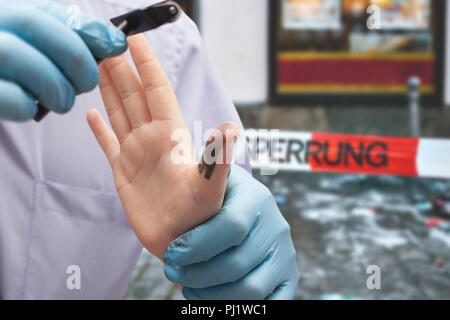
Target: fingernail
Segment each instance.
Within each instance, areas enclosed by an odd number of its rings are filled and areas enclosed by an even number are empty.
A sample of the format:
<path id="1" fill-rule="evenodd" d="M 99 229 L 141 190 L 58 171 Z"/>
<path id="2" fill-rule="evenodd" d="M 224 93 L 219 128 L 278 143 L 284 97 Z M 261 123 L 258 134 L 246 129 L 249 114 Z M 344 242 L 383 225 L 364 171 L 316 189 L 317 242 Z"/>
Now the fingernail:
<path id="1" fill-rule="evenodd" d="M 164 272 L 166 276 L 170 281 L 178 283 L 181 283 L 182 280 L 185 272 L 183 267 L 179 266 L 166 266 L 166 269 L 165 267 Z"/>

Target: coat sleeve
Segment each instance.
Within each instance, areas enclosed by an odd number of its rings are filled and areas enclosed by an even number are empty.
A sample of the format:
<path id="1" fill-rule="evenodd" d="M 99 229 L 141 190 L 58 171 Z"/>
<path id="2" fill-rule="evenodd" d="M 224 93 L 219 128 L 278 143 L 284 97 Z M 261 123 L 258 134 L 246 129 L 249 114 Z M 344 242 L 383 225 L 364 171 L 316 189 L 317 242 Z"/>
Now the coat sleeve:
<path id="1" fill-rule="evenodd" d="M 194 138 L 198 138 L 201 127 L 203 145 L 208 137 L 206 131 L 216 128 L 226 121 L 233 121 L 242 128 L 241 134 L 235 146 L 234 155 L 234 162 L 250 171 L 248 152 L 244 129 L 236 109 L 231 98 L 226 91 L 208 56 L 201 36 L 196 25 L 184 14 L 175 25 L 174 36 L 176 44 L 173 57 L 169 67 L 172 75 L 171 79 L 180 105 L 185 122 Z"/>

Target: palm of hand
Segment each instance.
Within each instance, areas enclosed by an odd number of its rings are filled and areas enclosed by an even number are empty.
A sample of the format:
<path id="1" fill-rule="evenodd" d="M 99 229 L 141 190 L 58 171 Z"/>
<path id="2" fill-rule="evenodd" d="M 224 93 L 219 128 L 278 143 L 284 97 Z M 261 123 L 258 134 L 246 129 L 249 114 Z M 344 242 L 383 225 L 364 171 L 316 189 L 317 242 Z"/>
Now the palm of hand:
<path id="1" fill-rule="evenodd" d="M 138 36 L 130 39 L 130 50 L 141 79 L 140 80 L 124 55 L 107 60 L 100 67 L 101 80 L 100 87 L 113 131 L 107 125 L 96 110 L 91 110 L 88 114 L 88 121 L 100 145 L 107 156 L 113 171 L 116 188 L 129 221 L 139 239 L 148 250 L 161 258 L 168 244 L 177 237 L 214 216 L 219 210 L 223 200 L 229 164 L 218 165 L 211 179 L 205 179 L 199 172 L 198 166 L 190 153 L 192 142 L 182 118 L 175 96 L 169 82 L 145 38 Z M 178 129 L 184 129 L 188 137 L 180 141 L 173 141 L 172 134 Z M 185 161 L 177 162 L 172 158 L 175 145 L 182 146 L 178 149 Z M 224 128 L 233 129 L 236 136 L 236 124 L 226 124 Z"/>
<path id="2" fill-rule="evenodd" d="M 206 206 L 202 209 L 195 201 L 194 191 L 190 186 L 197 170 L 195 164 L 176 164 L 171 158 L 171 151 L 174 146 L 171 142 L 171 131 L 181 128 L 180 124 L 155 121 L 144 125 L 130 133 L 121 146 L 121 152 L 112 167 L 114 174 L 118 193 L 130 220 L 131 225 L 135 226 L 135 230 L 142 243 L 156 243 L 154 237 L 165 237 L 173 239 L 195 226 L 180 222 L 191 212 L 197 212 L 202 215 L 206 212 L 217 212 L 218 207 Z M 165 234 L 161 234 L 160 230 L 164 230 Z"/>

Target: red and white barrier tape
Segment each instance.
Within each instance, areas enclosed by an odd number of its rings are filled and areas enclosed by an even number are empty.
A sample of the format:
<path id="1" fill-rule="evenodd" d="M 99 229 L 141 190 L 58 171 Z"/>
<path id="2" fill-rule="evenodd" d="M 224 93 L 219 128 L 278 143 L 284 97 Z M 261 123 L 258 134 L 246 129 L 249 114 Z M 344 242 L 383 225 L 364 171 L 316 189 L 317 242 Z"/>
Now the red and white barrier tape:
<path id="1" fill-rule="evenodd" d="M 353 135 L 283 131 L 255 130 L 251 129 L 246 132 L 249 147 L 252 167 L 261 169 L 301 171 L 309 171 L 390 175 L 421 177 L 450 178 L 450 140 L 442 139 L 410 138 Z"/>

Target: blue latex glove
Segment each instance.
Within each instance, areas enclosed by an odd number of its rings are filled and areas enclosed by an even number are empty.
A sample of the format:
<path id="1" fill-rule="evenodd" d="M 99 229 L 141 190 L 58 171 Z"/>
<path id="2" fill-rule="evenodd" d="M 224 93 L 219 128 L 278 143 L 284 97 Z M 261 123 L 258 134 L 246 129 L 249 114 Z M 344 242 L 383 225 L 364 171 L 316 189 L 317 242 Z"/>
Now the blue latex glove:
<path id="1" fill-rule="evenodd" d="M 52 1 L 42 0 L 0 0 L 0 119 L 23 121 L 33 118 L 38 110 L 33 98 L 35 98 L 52 111 L 63 113 L 67 111 L 72 107 L 76 94 L 92 90 L 99 81 L 99 73 L 97 64 L 94 57 L 103 58 L 114 56 L 124 52 L 127 47 L 126 36 L 119 30 L 112 26 L 95 20 L 79 12 L 74 8 L 69 8 Z"/>
<path id="2" fill-rule="evenodd" d="M 166 250 L 164 258 L 166 264 L 165 273 L 168 280 L 184 285 L 183 292 L 186 299 L 289 299 L 293 297 L 299 276 L 296 260 L 296 255 L 290 234 L 290 228 L 280 212 L 270 191 L 239 166 L 232 165 L 229 175 L 223 208 L 214 218 L 190 231 L 173 241 Z"/>

